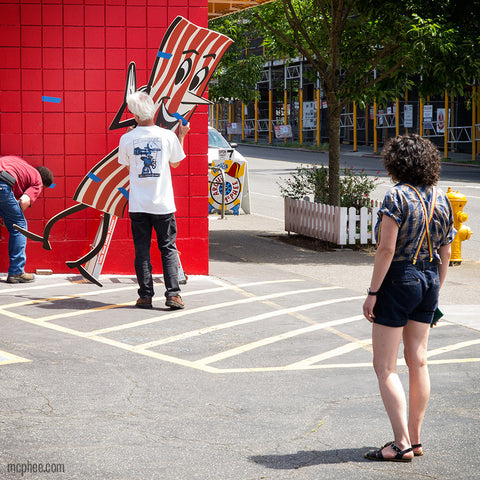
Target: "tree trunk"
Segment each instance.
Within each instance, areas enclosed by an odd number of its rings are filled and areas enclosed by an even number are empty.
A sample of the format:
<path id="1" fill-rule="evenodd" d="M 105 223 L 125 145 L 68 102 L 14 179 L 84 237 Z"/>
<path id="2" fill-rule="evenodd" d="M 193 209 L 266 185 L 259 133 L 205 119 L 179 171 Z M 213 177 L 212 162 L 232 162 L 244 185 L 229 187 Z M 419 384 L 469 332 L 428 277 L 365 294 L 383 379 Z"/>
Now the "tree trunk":
<path id="1" fill-rule="evenodd" d="M 335 95 L 329 95 L 328 102 L 328 122 L 329 144 L 329 205 L 340 206 L 340 119 L 341 109 L 338 100 Z"/>

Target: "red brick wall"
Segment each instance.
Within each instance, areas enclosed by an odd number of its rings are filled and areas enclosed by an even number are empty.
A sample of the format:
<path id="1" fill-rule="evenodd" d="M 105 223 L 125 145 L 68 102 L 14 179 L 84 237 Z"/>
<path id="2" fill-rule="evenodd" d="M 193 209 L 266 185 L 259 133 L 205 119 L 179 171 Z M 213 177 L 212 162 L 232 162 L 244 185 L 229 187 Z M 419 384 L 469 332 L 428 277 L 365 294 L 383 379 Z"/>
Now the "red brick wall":
<path id="1" fill-rule="evenodd" d="M 34 165 L 45 165 L 54 172 L 56 187 L 48 189 L 26 213 L 30 231 L 41 234 L 45 224 L 53 215 L 74 204 L 72 197 L 79 183 L 88 170 L 118 145 L 122 130 L 109 131 L 108 127 L 123 99 L 126 71 L 129 61 L 136 61 L 138 87 L 146 84 L 163 35 L 170 22 L 179 14 L 200 26 L 207 26 L 207 0 L 0 0 L 0 155 L 19 155 Z M 191 274 L 208 274 L 208 232 L 207 133 L 208 113 L 206 107 L 198 107 L 191 121 L 191 130 L 185 145 L 187 159 L 172 173 L 177 206 L 178 246 L 185 271 Z M 101 212 L 89 208 L 54 224 L 51 236 L 52 251 L 42 250 L 40 243 L 28 241 L 26 270 L 31 272 L 38 268 L 51 268 L 56 273 L 72 272 L 64 262 L 77 259 L 89 250 L 100 222 Z M 124 219 L 119 219 L 102 273 L 133 274 L 133 249 L 127 211 Z M 8 267 L 7 242 L 8 234 L 3 226 L 0 232 L 0 272 L 6 272 Z M 152 248 L 154 270 L 158 273 L 161 269 L 157 248 Z M 62 98 L 60 103 L 42 102 L 42 96 Z"/>

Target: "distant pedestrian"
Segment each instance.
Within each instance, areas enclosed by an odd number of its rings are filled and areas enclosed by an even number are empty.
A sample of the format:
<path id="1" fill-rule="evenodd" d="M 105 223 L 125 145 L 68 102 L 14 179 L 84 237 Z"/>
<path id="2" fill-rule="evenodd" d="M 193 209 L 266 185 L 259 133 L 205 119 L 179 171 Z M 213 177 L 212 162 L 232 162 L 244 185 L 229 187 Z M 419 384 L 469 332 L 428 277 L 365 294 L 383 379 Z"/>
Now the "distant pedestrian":
<path id="1" fill-rule="evenodd" d="M 135 250 L 135 269 L 139 286 L 137 308 L 151 309 L 154 292 L 150 254 L 152 230 L 155 229 L 158 246 L 161 256 L 166 292 L 166 305 L 172 309 L 184 309 L 184 303 L 181 297 L 178 276 L 178 254 L 175 243 L 176 235 L 175 206 L 170 167 L 176 168 L 185 157 L 183 149 L 183 140 L 191 127 L 178 122 L 178 136 L 170 130 L 156 126 L 154 120 L 156 108 L 151 97 L 143 92 L 135 92 L 128 97 L 127 104 L 137 123 L 136 127 L 122 136 L 119 144 L 118 163 L 126 165 L 129 169 L 130 190 L 129 195 L 129 212 L 132 234 Z"/>
<path id="2" fill-rule="evenodd" d="M 9 242 L 8 246 L 9 260 L 7 283 L 26 283 L 34 281 L 34 275 L 25 272 L 26 258 L 26 248 L 27 238 L 12 226 L 15 224 L 27 230 L 27 222 L 23 212 L 34 203 L 42 191 L 42 187 L 49 187 L 53 182 L 53 173 L 45 166 L 34 167 L 18 156 L 5 156 L 0 158 L 0 215 L 9 233 Z"/>
<path id="3" fill-rule="evenodd" d="M 417 135 L 404 135 L 391 139 L 385 146 L 383 153 L 384 166 L 396 185 L 387 192 L 380 210 L 376 230 L 379 241 L 368 295 L 363 306 L 363 314 L 372 324 L 373 361 L 382 399 L 393 429 L 394 441 L 375 451 L 366 453 L 365 457 L 372 460 L 410 462 L 414 456 L 423 455 L 420 432 L 430 393 L 430 382 L 427 361 L 427 347 L 430 326 L 438 303 L 439 290 L 445 279 L 449 263 L 452 242 L 455 234 L 451 205 L 445 194 L 435 186 L 439 178 L 441 166 L 439 151 L 431 142 Z M 405 393 L 397 373 L 397 355 L 403 337 L 404 355 L 409 372 L 409 389 L 408 414 Z"/>

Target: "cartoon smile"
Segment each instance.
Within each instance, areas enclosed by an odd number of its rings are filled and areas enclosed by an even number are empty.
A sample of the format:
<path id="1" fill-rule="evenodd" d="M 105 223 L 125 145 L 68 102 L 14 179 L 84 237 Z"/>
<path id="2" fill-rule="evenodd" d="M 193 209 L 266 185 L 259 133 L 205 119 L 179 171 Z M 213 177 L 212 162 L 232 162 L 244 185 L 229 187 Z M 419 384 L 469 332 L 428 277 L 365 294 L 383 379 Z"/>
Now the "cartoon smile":
<path id="1" fill-rule="evenodd" d="M 184 119 L 188 121 L 188 118 L 192 111 L 192 106 L 204 104 L 205 105 L 213 103 L 204 98 L 187 91 L 182 99 L 178 108 L 175 112 L 170 112 L 167 105 L 174 107 L 170 97 L 164 97 L 159 99 L 160 107 L 157 113 L 156 124 L 168 129 L 173 129 L 180 119 Z"/>

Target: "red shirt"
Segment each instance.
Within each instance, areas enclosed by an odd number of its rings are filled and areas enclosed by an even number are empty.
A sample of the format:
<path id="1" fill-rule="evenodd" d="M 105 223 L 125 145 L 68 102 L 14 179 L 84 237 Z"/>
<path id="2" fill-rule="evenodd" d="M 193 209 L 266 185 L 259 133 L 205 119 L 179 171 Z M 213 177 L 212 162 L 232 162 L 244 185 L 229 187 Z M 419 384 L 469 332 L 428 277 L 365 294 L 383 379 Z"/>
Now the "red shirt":
<path id="1" fill-rule="evenodd" d="M 13 187 L 13 192 L 16 198 L 18 199 L 24 194 L 28 195 L 32 203 L 36 200 L 42 191 L 43 185 L 41 175 L 35 168 L 19 157 L 13 156 L 4 156 L 0 158 L 0 171 L 5 170 L 14 177 L 15 177 L 16 181 Z"/>

